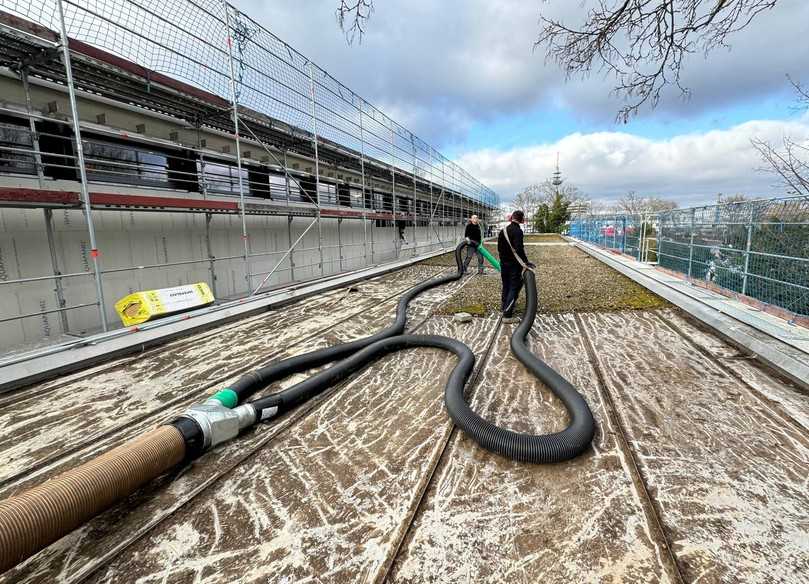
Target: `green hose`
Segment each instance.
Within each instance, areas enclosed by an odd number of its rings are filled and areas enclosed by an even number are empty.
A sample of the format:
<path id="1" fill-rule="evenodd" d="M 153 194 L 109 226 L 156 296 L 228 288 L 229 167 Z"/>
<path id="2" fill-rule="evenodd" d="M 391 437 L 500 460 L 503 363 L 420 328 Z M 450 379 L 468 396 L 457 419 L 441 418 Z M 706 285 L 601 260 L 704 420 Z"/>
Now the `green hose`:
<path id="1" fill-rule="evenodd" d="M 231 388 L 226 388 L 219 391 L 209 398 L 209 401 L 213 400 L 217 401 L 226 408 L 233 409 L 238 403 L 238 395 Z"/>
<path id="2" fill-rule="evenodd" d="M 499 261 L 484 247 L 483 243 L 480 243 L 477 249 L 483 256 L 498 272 L 501 271 L 501 267 Z"/>

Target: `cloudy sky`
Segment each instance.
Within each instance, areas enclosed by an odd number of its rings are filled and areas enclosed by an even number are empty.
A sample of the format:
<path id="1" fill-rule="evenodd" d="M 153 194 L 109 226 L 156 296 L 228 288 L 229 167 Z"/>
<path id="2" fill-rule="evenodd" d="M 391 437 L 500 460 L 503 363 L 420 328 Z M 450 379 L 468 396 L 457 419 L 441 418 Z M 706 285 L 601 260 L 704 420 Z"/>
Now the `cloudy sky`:
<path id="1" fill-rule="evenodd" d="M 753 137 L 779 140 L 785 135 L 809 141 L 809 113 L 796 111 L 786 74 L 809 83 L 809 1 L 782 0 L 747 29 L 730 38 L 731 47 L 688 59 L 681 80 L 693 93 L 686 101 L 676 91 L 668 92 L 656 110 L 646 110 L 626 124 L 617 123 L 614 116 L 623 103 L 611 94 L 612 80 L 599 75 L 566 81 L 555 63 L 546 63 L 543 51 L 533 51 L 540 13 L 563 17 L 571 26 L 581 24 L 588 2 L 560 0 L 378 0 L 363 42 L 349 47 L 333 16 L 338 0 L 235 0 L 235 5 L 322 66 L 340 80 L 460 164 L 507 199 L 524 186 L 549 177 L 559 151 L 564 175 L 595 199 L 612 200 L 629 190 L 676 199 L 682 206 L 714 200 L 718 192 L 768 196 L 783 192 L 773 177 L 760 171 L 762 164 L 749 143 Z"/>

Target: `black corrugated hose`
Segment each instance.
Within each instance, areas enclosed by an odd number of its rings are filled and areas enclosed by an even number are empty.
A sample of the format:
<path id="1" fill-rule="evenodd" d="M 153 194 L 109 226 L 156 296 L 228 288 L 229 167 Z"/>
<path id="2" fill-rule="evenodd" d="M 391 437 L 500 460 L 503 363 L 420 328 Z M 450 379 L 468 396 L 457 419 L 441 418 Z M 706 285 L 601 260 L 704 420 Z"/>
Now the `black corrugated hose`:
<path id="1" fill-rule="evenodd" d="M 294 374 L 304 372 L 326 364 L 344 359 L 374 343 L 387 338 L 403 334 L 406 324 L 408 303 L 424 291 L 461 279 L 464 272 L 462 252 L 468 244 L 464 241 L 456 247 L 455 256 L 457 271 L 451 274 L 426 281 L 409 290 L 399 299 L 394 323 L 375 334 L 365 338 L 289 358 L 246 374 L 228 388 L 237 393 L 239 404 L 257 391 L 264 388 L 270 384 Z M 277 407 L 279 413 L 287 410 L 309 399 L 318 393 L 311 391 L 311 385 L 304 382 L 272 395 L 253 402 L 257 409 Z"/>
<path id="2" fill-rule="evenodd" d="M 445 402 L 449 415 L 458 427 L 484 448 L 514 460 L 535 463 L 554 463 L 574 458 L 588 448 L 594 435 L 594 420 L 587 403 L 572 384 L 532 353 L 525 341 L 535 319 L 538 293 L 534 273 L 527 269 L 523 274 L 526 291 L 526 315 L 511 337 L 511 351 L 527 368 L 564 403 L 571 417 L 567 428 L 554 434 L 534 435 L 513 432 L 490 423 L 474 412 L 465 400 L 464 388 L 474 366 L 475 356 L 466 345 L 454 339 L 435 335 L 403 335 L 408 303 L 423 291 L 461 278 L 464 271 L 461 256 L 467 243 L 463 242 L 455 250 L 458 273 L 428 281 L 408 291 L 398 302 L 395 324 L 370 337 L 291 358 L 258 370 L 243 377 L 231 387 L 238 395 L 240 403 L 251 394 L 278 379 L 334 361 L 338 362 L 304 381 L 278 393 L 250 402 L 255 409 L 257 421 L 284 411 L 317 395 L 384 355 L 407 348 L 426 347 L 440 348 L 454 353 L 459 359 L 445 386 Z"/>
<path id="3" fill-rule="evenodd" d="M 453 387 L 448 382 L 445 392 L 445 403 L 450 416 L 461 429 L 480 445 L 489 450 L 515 460 L 536 463 L 550 463 L 568 460 L 577 456 L 589 447 L 593 437 L 595 425 L 591 411 L 584 398 L 571 383 L 531 352 L 526 343 L 527 336 L 534 322 L 537 310 L 538 296 L 535 276 L 532 270 L 524 270 L 523 275 L 526 291 L 526 314 L 511 336 L 511 351 L 523 365 L 561 400 L 569 412 L 571 420 L 567 428 L 554 434 L 534 435 L 514 432 L 497 426 L 485 420 L 471 409 L 464 398 L 463 387 Z"/>

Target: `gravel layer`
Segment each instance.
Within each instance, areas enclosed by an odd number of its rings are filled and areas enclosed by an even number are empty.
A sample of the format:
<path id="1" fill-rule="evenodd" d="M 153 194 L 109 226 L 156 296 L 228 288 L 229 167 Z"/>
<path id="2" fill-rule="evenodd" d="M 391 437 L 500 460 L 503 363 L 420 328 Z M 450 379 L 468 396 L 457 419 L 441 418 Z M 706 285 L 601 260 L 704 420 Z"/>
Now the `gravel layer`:
<path id="1" fill-rule="evenodd" d="M 537 273 L 540 298 L 540 312 L 550 313 L 565 312 L 593 312 L 654 309 L 669 305 L 666 301 L 573 246 L 525 246 L 528 256 L 538 267 Z M 486 274 L 482 276 L 476 275 L 445 304 L 441 312 L 448 314 L 467 312 L 477 316 L 484 316 L 498 312 L 500 308 L 501 287 L 499 273 L 487 265 Z M 424 261 L 428 265 L 454 265 L 454 255 L 449 253 Z M 520 293 L 516 313 L 522 313 L 524 309 L 524 293 Z M 496 244 L 486 244 L 488 250 L 497 258 Z M 472 274 L 476 271 L 477 261 L 474 257 L 470 265 Z M 562 241 L 559 236 L 550 236 Z M 530 236 L 544 238 L 548 236 Z"/>

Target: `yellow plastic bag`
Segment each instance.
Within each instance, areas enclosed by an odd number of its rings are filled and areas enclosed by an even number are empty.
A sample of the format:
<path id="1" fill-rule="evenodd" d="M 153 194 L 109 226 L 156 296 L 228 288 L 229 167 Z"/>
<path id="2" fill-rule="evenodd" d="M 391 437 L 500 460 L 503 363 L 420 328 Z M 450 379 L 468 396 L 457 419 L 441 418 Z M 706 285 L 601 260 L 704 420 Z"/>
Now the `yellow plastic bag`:
<path id="1" fill-rule="evenodd" d="M 214 296 L 206 283 L 202 282 L 194 284 L 169 288 L 136 292 L 121 299 L 115 304 L 115 309 L 125 327 L 135 325 L 163 316 L 208 305 L 214 302 Z"/>

